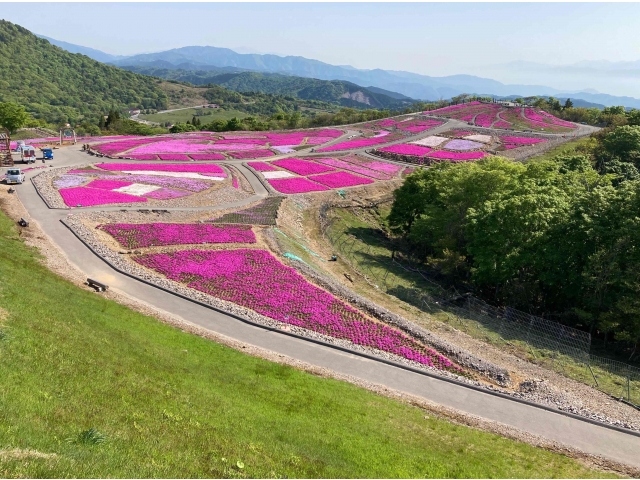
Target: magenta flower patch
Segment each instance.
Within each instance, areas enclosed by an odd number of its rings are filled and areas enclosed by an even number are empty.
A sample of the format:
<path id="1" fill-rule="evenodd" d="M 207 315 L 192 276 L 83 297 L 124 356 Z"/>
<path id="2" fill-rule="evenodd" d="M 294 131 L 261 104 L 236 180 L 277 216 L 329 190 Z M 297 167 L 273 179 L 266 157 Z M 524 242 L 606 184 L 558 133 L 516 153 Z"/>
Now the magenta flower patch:
<path id="1" fill-rule="evenodd" d="M 378 149 L 382 152 L 386 152 L 398 154 L 402 155 L 423 156 L 433 150 L 431 148 L 417 145 L 407 144 L 398 144 L 385 147 Z"/>
<path id="2" fill-rule="evenodd" d="M 223 176 L 225 175 L 224 171 L 220 166 L 213 164 L 137 164 L 115 163 L 104 163 L 96 165 L 102 169 L 112 171 L 157 171 L 180 172 L 207 173 L 214 173 Z"/>
<path id="3" fill-rule="evenodd" d="M 271 165 L 271 164 L 264 162 L 247 162 L 248 167 L 249 166 L 255 170 L 261 172 L 270 171 L 274 171 L 278 170 Z"/>
<path id="4" fill-rule="evenodd" d="M 305 178 L 299 177 L 294 178 L 274 179 L 267 180 L 278 192 L 289 194 L 294 194 L 328 190 L 328 188 L 322 185 L 310 181 Z"/>
<path id="5" fill-rule="evenodd" d="M 334 172 L 336 173 L 331 173 L 319 175 L 315 175 L 308 177 L 309 179 L 332 188 L 339 188 L 370 184 L 374 182 L 372 179 L 357 176 L 347 172 Z"/>
<path id="6" fill-rule="evenodd" d="M 285 159 L 273 161 L 272 164 L 303 176 L 327 172 L 336 170 L 334 168 L 324 165 L 316 163 L 311 161 L 294 158 Z"/>
<path id="7" fill-rule="evenodd" d="M 99 205 L 123 203 L 146 202 L 148 199 L 123 193 L 106 190 L 83 187 L 74 187 L 76 188 L 61 189 L 59 192 L 67 206 L 74 207 L 78 206 L 87 207 Z"/>
<path id="8" fill-rule="evenodd" d="M 267 157 L 274 156 L 274 153 L 269 150 L 250 150 L 246 151 L 241 151 L 229 152 L 229 155 L 234 158 L 241 159 L 247 159 L 262 158 Z"/>
<path id="9" fill-rule="evenodd" d="M 311 284 L 292 268 L 285 266 L 266 251 L 241 249 L 237 250 L 194 250 L 180 251 L 163 254 L 151 254 L 134 257 L 136 262 L 161 274 L 174 281 L 184 283 L 189 287 L 247 308 L 272 319 L 356 344 L 386 352 L 432 367 L 460 373 L 462 369 L 432 349 L 426 347 L 400 331 L 381 323 L 372 321 L 357 310 L 325 291 Z"/>
<path id="10" fill-rule="evenodd" d="M 177 190 L 169 188 L 161 188 L 145 194 L 143 196 L 151 199 L 158 200 L 169 200 L 179 198 L 190 195 L 191 192 L 181 190 Z"/>
<path id="11" fill-rule="evenodd" d="M 236 243 L 242 243 L 247 244 L 256 243 L 256 237 L 249 225 L 186 224 L 160 223 L 153 223 L 149 224 L 104 224 L 100 228 L 111 235 L 122 246 L 130 249 L 157 246 L 203 244 Z"/>
<path id="12" fill-rule="evenodd" d="M 85 186 L 91 188 L 95 188 L 107 190 L 113 190 L 121 187 L 125 187 L 133 184 L 132 182 L 113 180 L 96 179 Z"/>

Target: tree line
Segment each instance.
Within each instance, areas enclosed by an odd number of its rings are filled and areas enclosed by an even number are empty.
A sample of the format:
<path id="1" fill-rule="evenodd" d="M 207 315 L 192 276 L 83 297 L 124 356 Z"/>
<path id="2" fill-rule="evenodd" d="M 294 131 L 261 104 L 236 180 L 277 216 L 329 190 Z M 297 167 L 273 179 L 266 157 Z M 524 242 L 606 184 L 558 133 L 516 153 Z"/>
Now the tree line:
<path id="1" fill-rule="evenodd" d="M 575 152 L 558 155 L 551 160 L 532 160 L 524 164 L 503 158 L 491 157 L 472 163 L 443 163 L 412 173 L 394 194 L 394 201 L 388 221 L 393 236 L 407 245 L 406 253 L 452 283 L 467 287 L 486 300 L 502 307 L 507 305 L 589 331 L 609 342 L 613 340 L 628 347 L 633 358 L 640 338 L 640 149 L 640 126 L 625 125 L 602 130 Z"/>

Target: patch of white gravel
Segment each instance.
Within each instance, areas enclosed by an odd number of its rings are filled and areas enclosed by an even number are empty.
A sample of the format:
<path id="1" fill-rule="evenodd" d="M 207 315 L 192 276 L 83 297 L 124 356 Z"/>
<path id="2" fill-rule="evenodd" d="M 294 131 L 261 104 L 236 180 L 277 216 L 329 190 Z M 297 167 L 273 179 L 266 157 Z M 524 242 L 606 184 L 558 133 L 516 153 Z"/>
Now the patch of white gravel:
<path id="1" fill-rule="evenodd" d="M 264 177 L 264 178 L 271 179 L 276 179 L 293 177 L 294 175 L 288 172 L 284 171 L 269 171 L 265 172 L 261 172 Z"/>
<path id="2" fill-rule="evenodd" d="M 435 147 L 441 144 L 445 141 L 450 140 L 446 137 L 434 136 L 429 136 L 422 139 L 416 140 L 408 143 L 431 147 Z"/>
<path id="3" fill-rule="evenodd" d="M 485 143 L 490 143 L 492 140 L 492 136 L 488 135 L 476 134 L 472 134 L 474 135 L 469 135 L 462 138 L 469 140 Z"/>
<path id="4" fill-rule="evenodd" d="M 160 189 L 161 187 L 157 186 L 141 184 L 135 183 L 131 183 L 133 184 L 113 189 L 112 191 L 129 194 L 136 196 L 142 196 L 149 193 Z"/>

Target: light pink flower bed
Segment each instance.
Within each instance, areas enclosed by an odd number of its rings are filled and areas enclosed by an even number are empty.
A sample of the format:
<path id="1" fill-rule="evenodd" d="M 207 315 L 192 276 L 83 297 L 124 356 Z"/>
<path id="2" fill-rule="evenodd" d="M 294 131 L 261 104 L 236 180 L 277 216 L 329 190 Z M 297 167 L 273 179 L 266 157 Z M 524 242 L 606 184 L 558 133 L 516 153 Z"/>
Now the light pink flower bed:
<path id="1" fill-rule="evenodd" d="M 133 184 L 132 182 L 113 180 L 95 179 L 85 186 L 91 188 L 95 188 L 107 190 L 113 190 L 119 188 L 128 186 Z"/>
<path id="2" fill-rule="evenodd" d="M 96 165 L 103 170 L 116 171 L 130 171 L 134 170 L 141 171 L 157 171 L 180 172 L 209 173 L 214 173 L 220 176 L 225 176 L 224 170 L 220 166 L 213 164 L 138 164 L 116 163 L 104 163 Z"/>
<path id="3" fill-rule="evenodd" d="M 392 177 L 390 175 L 381 171 L 376 171 L 342 160 L 344 159 L 328 158 L 314 158 L 315 161 L 321 163 L 345 170 L 346 170 L 380 180 L 388 180 Z"/>
<path id="4" fill-rule="evenodd" d="M 417 145 L 407 144 L 397 144 L 386 147 L 380 148 L 379 151 L 393 153 L 402 155 L 423 156 L 432 151 L 432 148 Z"/>
<path id="5" fill-rule="evenodd" d="M 271 164 L 264 162 L 247 162 L 248 167 L 249 166 L 255 170 L 261 172 L 270 171 L 274 171 L 278 170 L 271 165 Z"/>
<path id="6" fill-rule="evenodd" d="M 170 188 L 160 188 L 160 189 L 150 192 L 144 195 L 145 197 L 157 200 L 169 200 L 179 198 L 186 196 L 191 195 L 191 192 L 172 189 Z"/>
<path id="7" fill-rule="evenodd" d="M 99 205 L 124 203 L 147 202 L 146 198 L 136 196 L 123 193 L 100 189 L 81 187 L 62 189 L 59 192 L 67 206 L 74 207 L 80 205 L 83 207 L 89 207 Z"/>
<path id="8" fill-rule="evenodd" d="M 384 137 L 376 138 L 363 138 L 355 139 L 344 142 L 342 142 L 332 146 L 323 148 L 318 150 L 318 152 L 323 152 L 345 150 L 364 148 L 370 146 L 382 144 L 391 142 L 394 139 L 389 136 Z M 390 136 L 394 138 L 394 135 Z"/>
<path id="9" fill-rule="evenodd" d="M 273 160 L 272 164 L 290 171 L 297 174 L 304 176 L 332 171 L 336 170 L 331 167 L 310 161 L 293 158 L 288 158 L 274 161 Z"/>
<path id="10" fill-rule="evenodd" d="M 347 172 L 336 172 L 327 174 L 308 176 L 309 179 L 332 188 L 338 188 L 370 184 L 375 181 L 371 179 L 357 176 Z"/>
<path id="11" fill-rule="evenodd" d="M 294 194 L 330 190 L 325 186 L 312 182 L 302 177 L 294 177 L 296 178 L 274 179 L 267 180 L 278 192 L 288 194 Z"/>
<path id="12" fill-rule="evenodd" d="M 366 159 L 351 155 L 353 156 L 346 156 L 341 158 L 348 162 L 373 170 L 383 172 L 390 176 L 395 176 L 396 173 L 399 172 L 402 167 L 398 165 L 385 162 L 365 160 Z"/>
<path id="13" fill-rule="evenodd" d="M 494 124 L 493 128 L 503 128 L 501 129 L 508 128 L 512 128 L 512 124 L 508 122 L 501 120 Z"/>
<path id="14" fill-rule="evenodd" d="M 131 249 L 158 246 L 204 244 L 235 243 L 253 244 L 257 241 L 250 225 L 198 224 L 151 223 L 149 224 L 112 224 L 100 225 L 101 229 L 113 237 L 122 247 Z"/>

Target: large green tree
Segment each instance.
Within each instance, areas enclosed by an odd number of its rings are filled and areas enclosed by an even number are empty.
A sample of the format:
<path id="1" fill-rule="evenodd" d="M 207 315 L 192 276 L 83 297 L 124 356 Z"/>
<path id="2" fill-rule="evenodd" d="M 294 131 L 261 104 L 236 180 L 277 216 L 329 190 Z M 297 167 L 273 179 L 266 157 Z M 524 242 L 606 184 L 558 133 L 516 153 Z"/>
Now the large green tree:
<path id="1" fill-rule="evenodd" d="M 23 106 L 10 102 L 0 102 L 0 126 L 6 128 L 10 133 L 14 133 L 19 128 L 23 127 L 30 119 L 30 115 L 25 110 Z"/>

